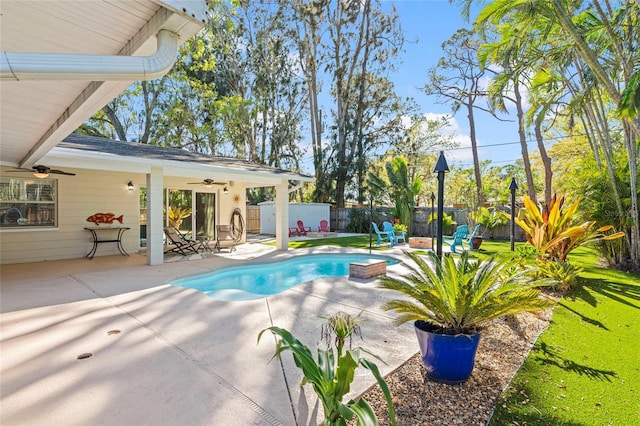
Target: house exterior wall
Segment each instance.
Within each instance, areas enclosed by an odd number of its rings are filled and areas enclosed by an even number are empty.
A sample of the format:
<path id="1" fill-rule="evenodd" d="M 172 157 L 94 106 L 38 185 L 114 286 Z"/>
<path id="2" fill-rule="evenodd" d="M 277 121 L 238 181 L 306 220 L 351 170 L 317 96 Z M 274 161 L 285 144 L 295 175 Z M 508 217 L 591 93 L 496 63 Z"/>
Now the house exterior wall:
<path id="1" fill-rule="evenodd" d="M 244 230 L 241 242 L 246 242 L 247 227 L 246 222 L 247 215 L 246 210 L 246 188 L 242 185 L 236 182 L 228 186 L 229 193 L 225 195 L 221 192 L 219 193 L 218 202 L 218 214 L 217 223 L 221 225 L 226 225 L 230 224 L 233 211 L 237 208 L 239 208 L 244 221 Z"/>
<path id="2" fill-rule="evenodd" d="M 89 170 L 64 167 L 65 171 L 76 173 L 76 176 L 57 175 L 53 174 L 48 178 L 57 180 L 57 205 L 58 225 L 54 228 L 24 228 L 0 229 L 0 264 L 35 262 L 79 258 L 84 258 L 93 246 L 91 236 L 84 228 L 96 226 L 85 219 L 96 213 L 113 213 L 117 216 L 123 215 L 123 225 L 132 228 L 123 234 L 122 244 L 127 253 L 137 253 L 140 248 L 140 187 L 146 187 L 146 174 L 140 173 Z M 190 178 L 164 176 L 163 181 L 164 188 L 186 189 L 196 191 L 216 193 L 216 224 L 230 224 L 233 211 L 238 207 L 245 222 L 245 227 L 241 242 L 246 242 L 246 188 L 246 183 L 231 180 L 227 186 L 229 192 L 225 195 L 222 187 L 211 190 L 205 190 L 195 185 L 189 185 L 196 179 Z M 95 256 L 120 255 L 116 243 L 103 243 L 98 245 Z M 99 239 L 113 239 L 118 232 L 114 230 L 114 234 L 99 234 Z M 12 168 L 2 167 L 0 174 L 5 177 L 10 175 L 4 171 Z M 130 191 L 127 186 L 128 181 L 133 181 L 134 190 Z M 14 176 L 29 178 L 29 172 Z M 119 226 L 120 222 L 114 222 L 114 226 Z M 102 224 L 99 228 L 111 226 Z M 318 226 L 314 223 L 308 226 Z"/>
<path id="3" fill-rule="evenodd" d="M 138 185 L 130 192 L 126 184 L 135 177 L 128 173 L 121 173 L 80 170 L 65 168 L 65 171 L 74 172 L 77 176 L 50 175 L 49 178 L 57 179 L 58 219 L 58 228 L 46 228 L 4 229 L 0 230 L 0 263 L 4 264 L 66 259 L 84 257 L 92 247 L 90 233 L 82 228 L 95 225 L 85 220 L 90 216 L 99 212 L 104 213 L 111 212 L 118 216 L 123 214 L 123 225 L 132 228 L 123 234 L 122 243 L 125 250 L 130 253 L 136 253 L 139 247 L 139 206 Z M 119 254 L 115 243 L 104 243 L 98 245 L 96 256 Z M 15 177 L 30 177 L 26 173 Z M 99 227 L 110 226 L 103 224 Z"/>

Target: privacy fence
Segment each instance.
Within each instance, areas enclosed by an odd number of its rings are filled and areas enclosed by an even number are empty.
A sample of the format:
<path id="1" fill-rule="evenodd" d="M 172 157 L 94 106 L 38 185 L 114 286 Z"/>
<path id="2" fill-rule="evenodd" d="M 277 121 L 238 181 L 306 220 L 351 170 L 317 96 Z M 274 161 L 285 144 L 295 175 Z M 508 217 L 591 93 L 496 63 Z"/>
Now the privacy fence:
<path id="1" fill-rule="evenodd" d="M 330 227 L 331 231 L 362 233 L 368 233 L 370 218 L 373 217 L 373 221 L 379 224 L 386 220 L 392 221 L 393 217 L 389 208 L 385 207 L 373 206 L 372 212 L 368 207 L 358 208 L 330 208 Z M 430 224 L 429 219 L 432 211 L 430 207 L 420 207 L 415 210 L 412 236 L 432 236 L 436 234 L 436 223 Z M 260 206 L 247 206 L 247 233 L 260 233 L 261 228 L 261 212 Z M 469 218 L 470 208 L 445 207 L 444 212 L 453 217 L 457 225 L 473 223 Z M 500 240 L 508 240 L 510 236 L 510 224 L 497 226 L 493 231 L 493 238 Z M 525 235 L 520 228 L 516 226 L 516 241 L 525 241 Z M 445 229 L 444 233 L 450 235 L 455 229 L 455 225 L 450 229 Z M 308 220 L 309 225 L 315 224 L 316 220 Z M 295 224 L 296 215 L 289 217 Z M 323 205 L 319 210 L 324 211 L 327 205 Z M 485 232 L 485 239 L 490 236 Z M 267 228 L 262 224 L 263 231 Z M 264 207 L 262 213 L 266 213 Z"/>
<path id="2" fill-rule="evenodd" d="M 386 220 L 390 221 L 394 218 L 390 208 L 374 206 L 371 212 L 369 208 L 342 208 L 338 209 L 332 207 L 330 212 L 331 228 L 343 232 L 360 232 L 365 233 L 369 232 L 369 222 L 373 216 L 373 221 L 379 224 Z M 432 236 L 436 234 L 436 223 L 430 224 L 429 219 L 432 212 L 431 207 L 420 207 L 415 209 L 413 225 L 413 236 Z M 452 216 L 456 224 L 450 229 L 444 229 L 445 234 L 452 234 L 457 225 L 474 223 L 470 220 L 469 213 L 473 210 L 465 208 L 444 207 L 445 214 Z M 510 237 L 510 223 L 496 227 L 493 231 L 493 238 L 508 240 Z M 517 241 L 525 241 L 525 236 L 521 229 L 516 225 L 515 236 Z M 489 237 L 488 233 L 485 233 L 485 238 Z"/>

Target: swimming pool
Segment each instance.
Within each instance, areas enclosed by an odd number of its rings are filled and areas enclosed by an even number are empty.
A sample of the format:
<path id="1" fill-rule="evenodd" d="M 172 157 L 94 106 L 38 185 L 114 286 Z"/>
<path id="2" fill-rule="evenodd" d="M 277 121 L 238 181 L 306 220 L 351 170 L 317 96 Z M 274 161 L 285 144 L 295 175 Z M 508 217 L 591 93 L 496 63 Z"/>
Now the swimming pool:
<path id="1" fill-rule="evenodd" d="M 266 297 L 280 293 L 298 284 L 317 279 L 331 277 L 349 275 L 349 263 L 369 259 L 378 259 L 387 261 L 387 265 L 398 264 L 398 260 L 385 256 L 362 254 L 320 254 L 299 256 L 283 261 L 225 268 L 209 273 L 178 279 L 169 284 L 194 289 L 201 291 L 211 298 L 228 301 L 251 300 Z"/>

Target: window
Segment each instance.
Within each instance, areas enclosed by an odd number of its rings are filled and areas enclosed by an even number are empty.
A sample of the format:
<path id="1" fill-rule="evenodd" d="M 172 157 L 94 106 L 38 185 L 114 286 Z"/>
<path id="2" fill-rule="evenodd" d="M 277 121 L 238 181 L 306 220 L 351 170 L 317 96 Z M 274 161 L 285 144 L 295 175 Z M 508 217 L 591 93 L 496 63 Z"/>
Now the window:
<path id="1" fill-rule="evenodd" d="M 0 228 L 43 227 L 55 227 L 57 223 L 57 213 L 56 180 L 50 179 L 18 178 L 1 177 L 0 182 Z"/>

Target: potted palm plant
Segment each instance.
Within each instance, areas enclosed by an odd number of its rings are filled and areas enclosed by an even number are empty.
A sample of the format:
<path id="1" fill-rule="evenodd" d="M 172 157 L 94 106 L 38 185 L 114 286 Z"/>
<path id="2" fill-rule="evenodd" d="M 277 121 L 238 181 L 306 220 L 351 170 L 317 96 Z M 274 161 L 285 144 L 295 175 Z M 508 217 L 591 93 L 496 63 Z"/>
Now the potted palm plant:
<path id="1" fill-rule="evenodd" d="M 551 307 L 553 302 L 542 297 L 536 287 L 550 284 L 544 280 L 531 282 L 530 271 L 519 266 L 511 259 L 494 257 L 484 262 L 470 260 L 468 251 L 463 253 L 458 260 L 447 253 L 441 261 L 432 251 L 427 256 L 427 261 L 414 253 L 406 253 L 417 266 L 409 266 L 410 272 L 398 278 L 386 276 L 381 279 L 380 287 L 398 292 L 409 297 L 389 301 L 383 305 L 383 309 L 395 311 L 400 314 L 394 321 L 397 326 L 413 320 L 418 339 L 423 362 L 429 377 L 437 381 L 453 384 L 460 383 L 469 378 L 472 372 L 481 329 L 495 319 L 527 311 L 534 311 Z"/>

